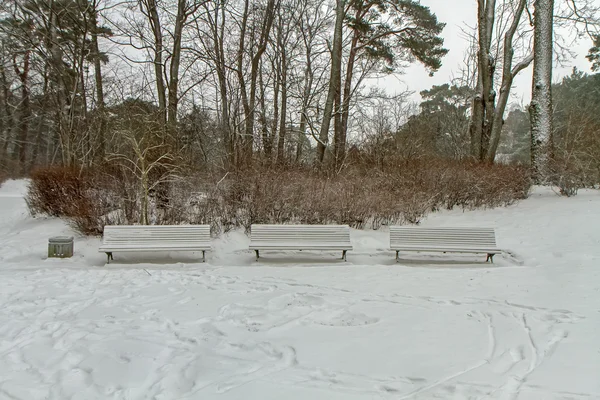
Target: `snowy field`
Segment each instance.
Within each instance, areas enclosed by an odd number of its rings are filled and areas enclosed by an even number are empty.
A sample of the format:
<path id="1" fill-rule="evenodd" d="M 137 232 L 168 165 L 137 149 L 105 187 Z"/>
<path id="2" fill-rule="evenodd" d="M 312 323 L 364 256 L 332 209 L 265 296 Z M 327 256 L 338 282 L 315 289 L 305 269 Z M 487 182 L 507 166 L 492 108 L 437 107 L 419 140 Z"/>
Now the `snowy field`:
<path id="1" fill-rule="evenodd" d="M 214 240 L 214 251 L 207 256 L 207 264 L 196 263 L 201 255 L 184 253 L 127 255 L 115 253 L 115 263 L 105 266 L 105 255 L 96 251 L 101 240 L 76 237 L 74 258 L 66 260 L 46 259 L 48 236 L 74 233 L 59 219 L 29 218 L 23 198 L 25 181 L 7 181 L 0 189 L 0 400 L 9 399 L 203 399 L 345 399 L 600 399 L 600 191 L 582 191 L 575 198 L 561 198 L 548 189 L 537 188 L 529 199 L 509 208 L 466 212 L 458 210 L 434 214 L 422 223 L 426 226 L 495 226 L 499 246 L 508 252 L 486 265 L 484 255 L 438 254 L 401 254 L 401 262 L 396 265 L 386 231 L 351 231 L 355 250 L 348 253 L 348 262 L 339 261 L 340 253 L 266 253 L 258 264 L 246 249 L 250 239 L 238 231 Z"/>

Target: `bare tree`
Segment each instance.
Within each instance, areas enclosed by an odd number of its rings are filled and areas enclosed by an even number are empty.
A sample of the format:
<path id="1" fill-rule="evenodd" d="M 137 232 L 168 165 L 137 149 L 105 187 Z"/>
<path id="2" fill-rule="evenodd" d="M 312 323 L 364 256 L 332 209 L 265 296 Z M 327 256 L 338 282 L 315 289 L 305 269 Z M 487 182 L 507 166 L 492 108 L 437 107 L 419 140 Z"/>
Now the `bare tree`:
<path id="1" fill-rule="evenodd" d="M 517 74 L 528 66 L 533 60 L 531 53 L 526 52 L 518 63 L 513 65 L 515 49 L 515 35 L 519 29 L 526 5 L 526 0 L 503 0 L 498 14 L 496 0 L 478 0 L 477 47 L 477 77 L 476 94 L 473 100 L 471 115 L 471 123 L 469 129 L 471 140 L 471 155 L 476 160 L 492 162 L 494 161 L 501 133 L 504 114 L 508 101 L 513 80 Z M 496 69 L 498 62 L 502 65 L 501 73 L 502 81 L 500 87 L 500 95 L 498 99 L 494 82 L 496 77 Z M 499 36 L 494 26 L 497 22 L 500 30 L 506 26 L 502 43 L 494 46 L 494 38 Z M 509 18 L 509 23 L 504 22 L 504 18 Z M 504 49 L 501 53 L 498 48 Z"/>
<path id="2" fill-rule="evenodd" d="M 249 165 L 252 160 L 254 141 L 254 128 L 257 84 L 260 62 L 268 44 L 268 40 L 275 14 L 276 0 L 268 0 L 261 17 L 257 22 L 258 26 L 248 24 L 250 16 L 249 6 L 250 4 L 249 0 L 245 0 L 242 18 L 238 52 L 237 66 L 236 73 L 239 81 L 241 92 L 241 98 L 244 111 L 244 134 L 241 146 L 241 154 L 238 161 L 241 165 Z M 244 57 L 247 51 L 250 52 L 250 63 L 249 86 L 247 88 L 244 65 Z M 253 32 L 258 31 L 258 35 L 255 42 L 247 43 L 247 38 L 248 28 Z M 246 47 L 250 44 L 250 48 Z"/>
<path id="3" fill-rule="evenodd" d="M 333 44 L 331 50 L 331 64 L 328 93 L 324 108 L 322 122 L 318 139 L 317 150 L 317 162 L 322 163 L 324 160 L 325 151 L 329 141 L 329 129 L 334 107 L 334 101 L 336 97 L 339 97 L 341 88 L 341 81 L 342 35 L 345 7 L 345 0 L 336 0 L 335 26 L 334 29 Z"/>
<path id="4" fill-rule="evenodd" d="M 494 161 L 501 135 L 504 116 L 513 82 L 516 75 L 530 64 L 533 58 L 532 54 L 527 55 L 523 60 L 513 66 L 514 48 L 513 42 L 515 34 L 519 25 L 519 21 L 526 5 L 526 0 L 519 0 L 511 24 L 506 32 L 504 36 L 503 48 L 502 77 L 498 100 L 494 112 L 491 129 L 489 129 L 490 133 L 490 141 L 486 153 L 486 161 L 490 163 Z"/>
<path id="5" fill-rule="evenodd" d="M 298 24 L 303 50 L 302 61 L 297 64 L 297 68 L 301 71 L 296 79 L 298 83 L 297 96 L 299 100 L 300 118 L 297 138 L 296 154 L 295 158 L 296 162 L 300 162 L 303 155 L 303 149 L 308 131 L 320 146 L 321 145 L 317 130 L 313 128 L 312 119 L 319 119 L 319 109 L 315 106 L 321 94 L 327 87 L 322 78 L 325 74 L 327 65 L 319 62 L 323 55 L 329 55 L 328 48 L 320 44 L 319 36 L 327 27 L 330 17 L 323 9 L 318 1 L 314 3 L 309 0 L 303 0 L 298 16 Z"/>

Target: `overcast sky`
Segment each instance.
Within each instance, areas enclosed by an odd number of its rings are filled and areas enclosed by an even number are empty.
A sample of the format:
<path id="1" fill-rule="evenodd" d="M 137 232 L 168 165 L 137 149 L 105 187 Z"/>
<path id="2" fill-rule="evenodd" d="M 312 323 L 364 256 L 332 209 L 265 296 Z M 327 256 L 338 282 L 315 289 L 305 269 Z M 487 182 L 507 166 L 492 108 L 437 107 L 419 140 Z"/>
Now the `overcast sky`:
<path id="1" fill-rule="evenodd" d="M 412 97 L 416 101 L 420 101 L 419 91 L 429 88 L 433 85 L 437 85 L 449 82 L 454 75 L 458 75 L 458 71 L 463 61 L 463 55 L 469 44 L 460 30 L 467 25 L 475 27 L 477 7 L 476 9 L 477 0 L 421 0 L 421 3 L 429 7 L 437 16 L 439 21 L 447 23 L 442 35 L 444 39 L 444 46 L 450 51 L 443 60 L 443 66 L 433 77 L 429 77 L 425 69 L 419 64 L 412 65 L 399 79 L 404 83 L 396 82 L 398 88 L 406 87 L 417 93 Z M 557 81 L 563 76 L 570 73 L 574 65 L 585 72 L 590 72 L 590 64 L 585 57 L 589 48 L 592 47 L 592 41 L 587 36 L 571 47 L 577 54 L 576 58 L 569 61 L 565 67 L 555 66 L 553 73 L 553 80 Z M 531 66 L 518 75 L 511 93 L 511 103 L 529 103 L 531 90 Z"/>

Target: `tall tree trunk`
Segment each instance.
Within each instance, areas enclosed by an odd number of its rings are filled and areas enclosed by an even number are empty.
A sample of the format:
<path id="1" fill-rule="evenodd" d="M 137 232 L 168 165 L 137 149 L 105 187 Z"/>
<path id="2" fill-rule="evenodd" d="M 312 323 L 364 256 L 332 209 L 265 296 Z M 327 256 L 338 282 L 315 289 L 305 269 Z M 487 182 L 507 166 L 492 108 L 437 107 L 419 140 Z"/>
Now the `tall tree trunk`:
<path id="1" fill-rule="evenodd" d="M 168 90 L 168 111 L 167 115 L 168 129 L 169 134 L 176 138 L 177 138 L 177 115 L 179 98 L 178 95 L 179 71 L 180 66 L 182 39 L 182 34 L 184 25 L 187 18 L 187 0 L 178 0 L 178 5 L 176 19 L 175 18 L 174 40 L 170 63 L 170 71 Z"/>
<path id="2" fill-rule="evenodd" d="M 299 163 L 303 154 L 303 147 L 307 129 L 308 119 L 307 115 L 310 98 L 310 95 L 312 88 L 313 77 L 312 64 L 310 57 L 310 51 L 307 47 L 307 58 L 304 76 L 304 84 L 302 100 L 302 105 L 300 118 L 299 131 L 297 137 L 296 157 L 295 158 L 296 163 Z"/>
<path id="3" fill-rule="evenodd" d="M 249 165 L 252 161 L 252 157 L 254 141 L 254 126 L 256 98 L 256 90 L 259 66 L 260 61 L 266 49 L 274 17 L 275 0 L 269 0 L 266 6 L 261 24 L 260 36 L 256 51 L 251 60 L 250 81 L 250 90 L 244 102 L 244 96 L 241 97 L 244 103 L 245 119 L 244 139 L 242 146 L 242 164 Z M 246 0 L 244 17 L 243 21 L 244 31 L 247 18 L 248 0 Z M 241 67 L 241 62 L 238 62 L 238 74 L 242 74 Z M 242 53 L 238 57 L 243 57 Z M 243 38 L 239 40 L 243 42 Z M 243 52 L 243 45 L 241 48 Z"/>
<path id="4" fill-rule="evenodd" d="M 236 71 L 240 88 L 240 95 L 245 117 L 248 120 L 250 113 L 250 106 L 247 92 L 245 75 L 243 69 L 243 64 L 245 48 L 246 33 L 248 20 L 249 4 L 249 0 L 245 0 L 241 26 L 239 44 L 237 56 L 237 67 Z M 235 152 L 236 150 L 236 167 L 246 162 L 246 159 L 244 155 L 245 151 L 245 143 L 249 140 L 244 137 L 249 134 L 252 135 L 253 133 L 248 131 L 248 126 L 246 123 L 246 128 L 240 141 L 240 145 L 241 149 L 236 147 Z"/>
<path id="5" fill-rule="evenodd" d="M 2 131 L 3 137 L 2 154 L 5 155 L 6 159 L 8 158 L 9 147 L 11 143 L 11 140 L 14 123 L 11 107 L 9 103 L 10 94 L 9 83 L 7 80 L 6 73 L 4 65 L 0 63 L 0 75 L 2 94 L 2 113 L 4 114 L 2 118 Z"/>
<path id="6" fill-rule="evenodd" d="M 472 158 L 478 161 L 494 162 L 495 157 L 501 135 L 504 115 L 510 92 L 515 76 L 529 65 L 533 59 L 530 55 L 513 67 L 513 59 L 514 53 L 513 40 L 526 6 L 526 0 L 519 0 L 513 13 L 512 20 L 505 33 L 503 43 L 502 78 L 498 99 L 494 90 L 494 83 L 496 62 L 492 53 L 492 43 L 495 20 L 495 0 L 478 0 L 478 27 L 477 80 L 476 93 L 473 100 L 469 130 L 471 142 L 470 151 Z"/>
<path id="7" fill-rule="evenodd" d="M 325 151 L 329 141 L 329 129 L 333 112 L 335 99 L 340 90 L 341 64 L 342 36 L 344 15 L 345 13 L 345 0 L 336 0 L 336 17 L 334 31 L 333 45 L 331 51 L 331 66 L 328 92 L 323 114 L 323 118 L 319 135 L 319 140 L 317 146 L 317 162 L 322 163 L 324 159 Z"/>
<path id="8" fill-rule="evenodd" d="M 308 112 L 314 79 L 314 74 L 312 66 L 312 44 L 314 37 L 314 35 L 310 26 L 305 30 L 303 25 L 300 28 L 305 49 L 305 64 L 303 84 L 302 103 L 299 130 L 297 137 L 296 157 L 295 158 L 296 163 L 300 162 L 302 157 L 308 123 Z"/>
<path id="9" fill-rule="evenodd" d="M 68 108 L 67 106 L 66 85 L 64 81 L 64 68 L 62 56 L 62 50 L 58 42 L 57 23 L 58 16 L 54 8 L 54 0 L 50 0 L 50 6 L 49 25 L 48 29 L 49 33 L 46 45 L 51 55 L 49 65 L 50 65 L 52 89 L 56 97 L 56 103 L 54 119 L 55 119 L 55 127 L 61 153 L 63 165 L 68 165 L 72 162 L 73 156 L 71 132 L 68 120 L 65 116 L 65 112 Z"/>
<path id="10" fill-rule="evenodd" d="M 266 86 L 264 83 L 263 77 L 264 73 L 262 69 L 262 62 L 261 65 L 261 71 L 259 74 L 260 102 L 261 110 L 260 117 L 262 133 L 262 140 L 265 162 L 266 164 L 270 164 L 272 159 L 272 136 L 269 132 L 269 130 L 265 97 L 266 97 Z M 277 107 L 278 85 L 275 85 L 274 92 L 274 100 L 273 102 L 275 115 L 277 115 Z"/>
<path id="11" fill-rule="evenodd" d="M 341 140 L 342 122 L 342 113 L 341 78 L 341 74 L 340 72 L 338 81 L 336 84 L 336 90 L 334 98 L 333 118 L 334 122 L 334 153 L 333 151 L 334 159 L 334 164 L 336 171 L 341 162 L 339 156 L 338 151 L 340 151 L 342 146 Z"/>
<path id="12" fill-rule="evenodd" d="M 281 79 L 280 68 L 276 61 L 272 63 L 272 67 L 275 72 L 273 94 L 273 118 L 270 133 L 269 141 L 270 145 L 269 162 L 273 162 L 273 155 L 272 150 L 275 143 L 275 138 L 277 137 L 279 118 L 280 107 L 279 106 L 279 97 L 281 89 Z"/>
<path id="13" fill-rule="evenodd" d="M 288 95 L 287 90 L 287 70 L 288 66 L 287 59 L 287 54 L 284 45 L 280 46 L 281 68 L 281 111 L 277 149 L 277 164 L 283 164 L 285 160 L 284 150 L 286 133 L 286 129 L 287 99 Z"/>
<path id="14" fill-rule="evenodd" d="M 26 50 L 23 56 L 23 65 L 21 70 L 17 65 L 16 56 L 13 56 L 13 64 L 15 72 L 19 79 L 21 87 L 21 93 L 19 119 L 19 127 L 17 140 L 18 150 L 18 166 L 21 173 L 26 168 L 28 145 L 28 131 L 31 114 L 30 103 L 29 78 L 31 50 Z"/>
<path id="15" fill-rule="evenodd" d="M 346 146 L 347 134 L 349 115 L 350 101 L 352 94 L 352 85 L 353 71 L 357 53 L 357 47 L 359 38 L 359 34 L 355 30 L 351 43 L 347 64 L 345 81 L 344 82 L 343 101 L 341 109 L 341 126 L 338 132 L 336 129 L 334 139 L 335 147 L 334 151 L 336 163 L 336 166 L 340 166 L 345 158 L 346 152 Z"/>
<path id="16" fill-rule="evenodd" d="M 532 98 L 530 107 L 531 137 L 531 159 L 534 177 L 537 182 L 543 181 L 547 172 L 547 164 L 552 145 L 552 99 L 551 95 L 552 67 L 553 10 L 554 6 L 554 0 L 536 0 L 534 4 L 535 8 L 534 15 L 534 56 L 533 65 Z"/>
<path id="17" fill-rule="evenodd" d="M 103 79 L 100 54 L 98 42 L 98 17 L 97 8 L 98 4 L 95 0 L 92 5 L 92 21 L 91 44 L 91 50 L 94 56 L 94 71 L 96 94 L 96 104 L 98 116 L 97 141 L 96 145 L 98 149 L 97 157 L 100 161 L 104 160 L 106 152 L 105 134 L 106 126 L 105 103 L 103 88 Z"/>
<path id="18" fill-rule="evenodd" d="M 483 160 L 489 141 L 490 135 L 490 130 L 494 113 L 493 70 L 494 61 L 490 52 L 495 18 L 495 0 L 478 0 L 478 82 L 474 99 L 471 124 L 470 128 L 472 157 L 478 160 Z"/>
<path id="19" fill-rule="evenodd" d="M 84 65 L 86 56 L 89 50 L 85 47 L 87 32 L 87 19 L 86 22 L 85 30 L 82 34 L 83 38 L 80 53 L 79 62 L 77 67 L 79 70 L 79 78 L 78 89 L 73 92 L 79 94 L 81 104 L 79 106 L 81 119 L 78 125 L 78 131 L 84 133 L 85 137 L 83 139 L 81 161 L 84 165 L 91 165 L 94 151 L 91 134 L 92 132 L 88 123 L 88 112 L 87 97 L 85 81 L 85 69 Z"/>
<path id="20" fill-rule="evenodd" d="M 221 120 L 220 124 L 226 156 L 227 163 L 230 165 L 235 165 L 235 150 L 234 145 L 235 141 L 230 128 L 230 122 L 229 103 L 227 81 L 227 66 L 225 62 L 224 48 L 225 28 L 225 0 L 221 0 L 216 4 L 210 25 L 212 32 L 215 69 L 217 74 L 221 106 L 220 115 Z"/>
<path id="21" fill-rule="evenodd" d="M 491 139 L 485 155 L 487 162 L 493 163 L 495 157 L 501 134 L 503 123 L 503 118 L 513 81 L 516 75 L 530 64 L 532 60 L 531 56 L 526 58 L 513 68 L 512 64 L 514 53 L 513 44 L 513 39 L 526 4 L 526 0 L 520 0 L 517 6 L 511 25 L 505 34 L 503 45 L 503 51 L 504 55 L 503 60 L 502 80 L 498 100 L 493 118 L 491 129 Z"/>
<path id="22" fill-rule="evenodd" d="M 163 130 L 166 129 L 167 121 L 167 111 L 166 88 L 163 74 L 164 70 L 163 61 L 163 49 L 164 51 L 162 31 L 156 0 L 141 0 L 141 6 L 146 8 L 145 13 L 146 14 L 153 34 L 154 46 L 154 69 L 159 107 L 160 117 Z"/>
<path id="23" fill-rule="evenodd" d="M 41 100 L 41 107 L 38 112 L 39 116 L 35 132 L 35 141 L 31 159 L 30 162 L 30 168 L 40 164 L 48 164 L 48 157 L 41 163 L 37 162 L 43 147 L 43 142 L 45 141 L 46 147 L 45 149 L 47 154 L 50 141 L 50 135 L 47 133 L 50 131 L 47 126 L 45 117 L 49 106 L 49 96 L 48 92 L 49 84 L 48 69 L 46 64 L 43 71 L 43 86 Z M 41 139 L 43 139 L 46 134 L 45 140 Z"/>

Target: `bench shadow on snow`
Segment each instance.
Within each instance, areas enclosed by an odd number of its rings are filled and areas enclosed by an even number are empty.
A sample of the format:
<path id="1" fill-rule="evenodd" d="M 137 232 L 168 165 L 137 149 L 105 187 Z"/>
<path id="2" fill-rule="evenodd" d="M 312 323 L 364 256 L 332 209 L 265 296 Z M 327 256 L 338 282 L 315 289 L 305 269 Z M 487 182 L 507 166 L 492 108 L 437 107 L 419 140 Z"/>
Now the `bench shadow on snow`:
<path id="1" fill-rule="evenodd" d="M 413 256 L 400 254 L 397 264 L 394 259 L 394 264 L 410 267 L 429 267 L 442 268 L 446 267 L 451 268 L 500 268 L 521 266 L 519 262 L 505 257 L 498 254 L 494 259 L 494 263 L 486 262 L 486 256 L 463 256 L 452 253 L 445 254 L 442 256 L 436 254 L 420 253 Z"/>
<path id="2" fill-rule="evenodd" d="M 254 258 L 248 258 L 248 267 L 284 267 L 288 266 L 293 267 L 321 267 L 326 266 L 331 267 L 335 266 L 340 267 L 351 267 L 354 263 L 344 261 L 341 257 L 336 258 L 332 257 L 321 256 L 317 254 L 313 256 L 299 255 L 301 256 L 273 255 L 267 255 L 263 256 L 263 254 L 257 262 Z"/>
<path id="3" fill-rule="evenodd" d="M 175 266 L 183 264 L 208 264 L 210 260 L 207 253 L 207 263 L 202 263 L 202 253 L 190 252 L 191 253 L 179 252 L 170 253 L 168 252 L 149 252 L 122 253 L 116 252 L 113 254 L 114 258 L 108 265 L 106 256 L 104 254 L 98 258 L 98 261 L 94 260 L 94 265 L 107 266 L 115 266 L 122 265 L 135 266 L 136 264 L 155 265 L 162 265 Z"/>
<path id="4" fill-rule="evenodd" d="M 509 254 L 497 255 L 493 263 L 485 262 L 485 255 L 463 255 L 456 253 L 449 253 L 441 255 L 437 253 L 400 253 L 400 258 L 396 261 L 394 252 L 354 253 L 348 252 L 348 261 L 343 260 L 340 253 L 302 251 L 294 252 L 264 251 L 257 262 L 254 252 L 244 250 L 238 252 L 224 256 L 214 252 L 207 252 L 206 263 L 202 263 L 202 252 L 158 252 L 114 253 L 114 260 L 107 264 L 104 254 L 87 255 L 91 265 L 102 267 L 117 267 L 121 266 L 134 267 L 141 265 L 155 267 L 180 268 L 186 265 L 193 265 L 197 267 L 295 267 L 340 267 L 350 268 L 359 266 L 386 267 L 447 268 L 453 269 L 462 268 L 500 268 L 522 266 L 520 262 Z"/>
<path id="5" fill-rule="evenodd" d="M 483 268 L 490 268 L 508 266 L 503 263 L 502 264 L 496 261 L 494 263 L 486 262 L 484 258 L 479 260 L 474 258 L 469 259 L 451 258 L 450 257 L 445 259 L 431 257 L 415 258 L 400 257 L 394 264 L 410 267 L 425 267 L 430 266 L 438 268 L 448 267 Z"/>
<path id="6" fill-rule="evenodd" d="M 470 255 L 461 255 L 457 253 L 447 253 L 442 256 L 437 253 L 414 253 L 401 255 L 397 262 L 393 252 L 357 253 L 348 252 L 348 262 L 344 262 L 338 254 L 317 252 L 288 253 L 284 252 L 261 252 L 260 259 L 256 262 L 254 258 L 244 258 L 244 264 L 250 266 L 271 267 L 311 267 L 330 266 L 343 267 L 366 266 L 402 267 L 437 268 L 490 268 L 513 267 L 521 265 L 515 260 L 497 254 L 494 263 L 486 262 L 486 256 Z"/>

